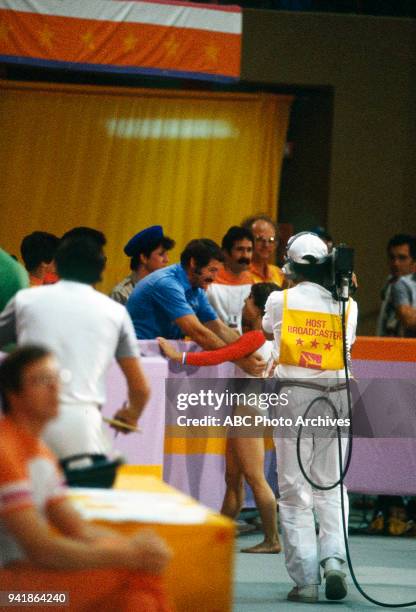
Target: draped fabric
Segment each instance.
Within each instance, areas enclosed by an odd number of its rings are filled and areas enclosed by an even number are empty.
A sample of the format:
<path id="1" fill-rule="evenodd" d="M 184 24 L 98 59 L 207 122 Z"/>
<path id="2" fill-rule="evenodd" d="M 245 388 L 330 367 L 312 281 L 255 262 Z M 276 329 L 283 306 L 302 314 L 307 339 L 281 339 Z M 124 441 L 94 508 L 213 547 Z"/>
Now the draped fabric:
<path id="1" fill-rule="evenodd" d="M 141 74 L 157 76 L 172 76 L 226 82 L 238 80 L 240 75 L 241 55 L 242 9 L 237 6 L 217 6 L 162 0 L 135 1 L 111 0 L 0 0 L 0 61 L 6 63 L 111 73 L 116 74 Z"/>
<path id="2" fill-rule="evenodd" d="M 171 256 L 173 263 L 189 239 L 208 236 L 218 242 L 231 224 L 239 224 L 244 216 L 261 211 L 276 216 L 280 172 L 291 101 L 291 97 L 265 94 L 238 94 L 82 86 L 27 84 L 3 82 L 0 92 L 0 175 L 2 179 L 0 245 L 9 252 L 18 255 L 21 238 L 32 231 L 41 230 L 61 235 L 73 226 L 86 225 L 102 230 L 106 235 L 108 264 L 101 290 L 108 291 L 128 272 L 128 260 L 123 253 L 123 246 L 134 233 L 151 224 L 161 224 L 167 234 L 176 240 L 177 245 Z"/>

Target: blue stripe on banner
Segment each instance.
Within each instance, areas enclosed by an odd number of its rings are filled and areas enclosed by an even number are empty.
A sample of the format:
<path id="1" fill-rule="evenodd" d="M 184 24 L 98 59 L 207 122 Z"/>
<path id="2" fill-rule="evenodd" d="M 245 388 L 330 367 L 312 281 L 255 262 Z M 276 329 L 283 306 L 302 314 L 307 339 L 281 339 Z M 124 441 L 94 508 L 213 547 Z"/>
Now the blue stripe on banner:
<path id="1" fill-rule="evenodd" d="M 172 78 L 179 78 L 211 81 L 222 83 L 234 83 L 239 81 L 239 77 L 232 77 L 223 75 L 162 69 L 139 67 L 126 67 L 110 65 L 78 63 L 53 60 L 48 60 L 18 56 L 0 55 L 0 61 L 9 64 L 14 64 L 22 66 L 29 66 L 62 69 L 87 72 L 98 72 L 119 74 L 142 75 Z"/>

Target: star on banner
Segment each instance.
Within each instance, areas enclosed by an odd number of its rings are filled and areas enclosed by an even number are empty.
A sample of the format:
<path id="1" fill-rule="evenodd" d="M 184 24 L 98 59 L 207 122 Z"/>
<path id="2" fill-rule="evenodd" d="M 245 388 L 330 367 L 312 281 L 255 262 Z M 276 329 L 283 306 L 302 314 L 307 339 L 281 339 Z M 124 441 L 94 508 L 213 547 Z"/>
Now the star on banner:
<path id="1" fill-rule="evenodd" d="M 312 341 L 311 342 L 311 346 L 312 348 L 316 348 L 320 345 L 319 344 L 316 339 Z"/>
<path id="2" fill-rule="evenodd" d="M 123 39 L 123 43 L 124 49 L 127 52 L 132 51 L 137 45 L 138 39 L 131 33 L 129 33 L 129 35 Z"/>
<path id="3" fill-rule="evenodd" d="M 218 62 L 218 57 L 219 51 L 218 47 L 217 47 L 213 45 L 209 45 L 204 48 L 205 50 L 206 59 L 215 64 L 219 63 Z"/>
<path id="4" fill-rule="evenodd" d="M 54 34 L 49 28 L 46 24 L 43 29 L 39 34 L 40 41 L 43 46 L 49 48 L 50 50 L 53 46 L 52 41 Z"/>
<path id="5" fill-rule="evenodd" d="M 299 337 L 296 341 L 296 345 L 303 345 L 303 340 L 300 338 Z"/>
<path id="6" fill-rule="evenodd" d="M 96 46 L 95 46 L 93 34 L 92 35 L 91 31 L 87 31 L 86 33 L 81 36 L 81 39 L 84 43 L 87 48 L 92 51 L 95 50 Z"/>
<path id="7" fill-rule="evenodd" d="M 329 349 L 330 351 L 333 345 L 330 343 L 326 343 L 328 344 L 324 344 L 324 349 L 329 351 Z"/>
<path id="8" fill-rule="evenodd" d="M 168 57 L 176 55 L 178 50 L 179 44 L 174 34 L 171 34 L 168 38 L 164 43 L 164 46 L 166 50 L 166 53 Z"/>

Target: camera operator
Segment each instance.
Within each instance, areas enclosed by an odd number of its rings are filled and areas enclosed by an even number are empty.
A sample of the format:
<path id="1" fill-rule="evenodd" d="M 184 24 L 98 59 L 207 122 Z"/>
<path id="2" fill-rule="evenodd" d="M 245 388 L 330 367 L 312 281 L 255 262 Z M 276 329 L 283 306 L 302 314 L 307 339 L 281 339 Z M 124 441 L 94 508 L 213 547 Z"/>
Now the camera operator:
<path id="1" fill-rule="evenodd" d="M 329 256 L 326 244 L 315 234 L 303 232 L 292 237 L 288 244 L 286 269 L 297 285 L 287 290 L 271 293 L 266 304 L 262 326 L 267 338 L 274 339 L 276 352 L 279 356 L 275 374 L 281 381 L 283 390 L 291 389 L 288 408 L 294 425 L 298 417 L 303 417 L 311 402 L 322 395 L 335 404 L 339 418 L 347 416 L 347 395 L 345 381 L 341 316 L 341 304 L 334 298 L 330 278 L 337 251 Z M 313 488 L 302 475 L 297 456 L 297 428 L 293 426 L 281 437 L 275 438 L 280 497 L 279 504 L 287 571 L 296 585 L 288 595 L 288 600 L 313 603 L 318 601 L 318 586 L 321 582 L 320 565 L 324 568 L 326 598 L 336 600 L 343 599 L 348 592 L 342 567 L 345 562 L 345 548 L 343 536 L 340 491 L 338 487 L 324 491 Z M 312 435 L 301 439 L 301 459 L 306 473 L 311 480 L 321 486 L 329 486 L 339 480 L 338 442 L 335 428 L 320 428 Z M 346 335 L 348 352 L 355 339 L 357 312 L 356 302 L 347 297 L 346 312 Z M 335 417 L 327 402 L 322 399 L 313 406 L 321 414 Z M 319 549 L 315 528 L 314 509 L 319 521 Z M 348 515 L 348 501 L 345 493 L 345 506 Z M 344 454 L 347 440 L 342 439 Z"/>

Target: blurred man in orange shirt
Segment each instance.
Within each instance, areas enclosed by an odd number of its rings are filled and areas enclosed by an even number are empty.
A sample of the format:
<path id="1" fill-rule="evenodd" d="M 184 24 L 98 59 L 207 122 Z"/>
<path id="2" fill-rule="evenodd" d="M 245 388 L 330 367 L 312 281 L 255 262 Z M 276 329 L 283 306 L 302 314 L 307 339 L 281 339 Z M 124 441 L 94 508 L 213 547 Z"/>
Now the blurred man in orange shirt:
<path id="1" fill-rule="evenodd" d="M 171 608 L 167 601 L 161 575 L 170 558 L 170 551 L 162 539 L 150 530 L 143 530 L 128 539 L 110 530 L 95 526 L 82 519 L 67 497 L 60 470 L 53 455 L 39 439 L 44 426 L 58 413 L 60 372 L 55 357 L 45 347 L 25 345 L 19 348 L 0 364 L 0 392 L 4 417 L 0 419 L 0 434 L 2 442 L 0 450 L 0 585 L 5 592 L 67 592 L 69 609 L 85 612 L 95 609 L 106 611 L 169 612 Z M 36 609 L 44 610 L 49 606 L 36 603 Z"/>

